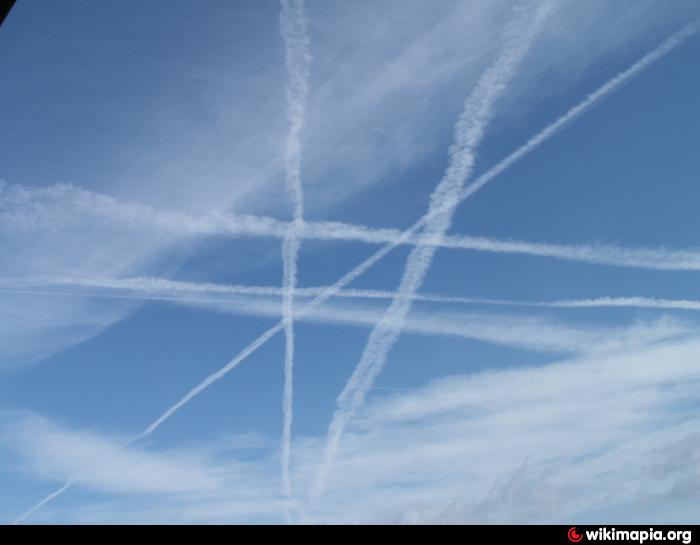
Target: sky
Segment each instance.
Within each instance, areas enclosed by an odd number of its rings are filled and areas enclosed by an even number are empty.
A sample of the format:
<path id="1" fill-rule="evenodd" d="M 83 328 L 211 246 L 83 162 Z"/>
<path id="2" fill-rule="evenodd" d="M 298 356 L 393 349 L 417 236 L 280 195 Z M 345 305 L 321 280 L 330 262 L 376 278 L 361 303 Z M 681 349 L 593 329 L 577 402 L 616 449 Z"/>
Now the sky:
<path id="1" fill-rule="evenodd" d="M 45 523 L 696 523 L 699 491 L 700 273 L 697 214 L 700 130 L 700 72 L 700 5 L 690 0 L 470 0 L 329 0 L 143 1 L 138 7 L 105 0 L 19 0 L 0 31 L 0 522 Z"/>

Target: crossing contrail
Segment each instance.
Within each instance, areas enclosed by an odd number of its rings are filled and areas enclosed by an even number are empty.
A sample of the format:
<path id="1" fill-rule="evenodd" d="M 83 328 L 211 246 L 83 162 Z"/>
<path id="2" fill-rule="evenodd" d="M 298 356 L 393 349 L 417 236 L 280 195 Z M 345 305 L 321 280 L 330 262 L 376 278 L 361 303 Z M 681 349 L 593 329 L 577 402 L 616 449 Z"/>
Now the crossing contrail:
<path id="1" fill-rule="evenodd" d="M 283 285 L 285 289 L 282 304 L 282 318 L 284 323 L 285 347 L 283 399 L 283 428 L 281 446 L 281 457 L 283 492 L 285 496 L 292 497 L 292 486 L 290 474 L 291 439 L 293 416 L 293 375 L 295 344 L 294 331 L 294 290 L 297 284 L 298 257 L 300 242 L 298 235 L 299 229 L 303 223 L 303 189 L 301 179 L 301 134 L 304 124 L 306 103 L 311 60 L 308 30 L 308 22 L 304 12 L 304 0 L 282 0 L 280 20 L 281 33 L 286 47 L 286 62 L 289 79 L 287 89 L 287 115 L 289 123 L 289 129 L 286 142 L 285 158 L 286 184 L 293 201 L 293 220 L 283 239 Z"/>
<path id="2" fill-rule="evenodd" d="M 458 195 L 444 195 L 435 215 L 442 214 L 448 215 L 445 231 L 451 220 L 450 212 L 458 204 L 472 195 L 496 176 L 536 148 L 593 105 L 639 73 L 651 64 L 664 56 L 697 31 L 697 20 L 685 27 L 625 71 L 621 72 L 552 124 L 534 136 L 507 158 L 460 191 Z M 340 438 L 346 425 L 363 402 L 367 390 L 383 367 L 388 351 L 397 339 L 400 329 L 380 322 L 373 332 L 356 370 L 338 399 L 338 407 L 329 428 L 324 456 L 312 490 L 312 502 L 319 497 L 323 491 L 327 474 L 338 447 Z M 414 261 L 416 274 L 407 266 L 400 291 L 408 293 L 419 288 L 436 248 L 418 245 L 408 259 Z M 412 302 L 409 298 L 399 298 L 394 301 L 385 315 L 393 320 L 397 316 L 405 315 Z M 443 233 L 437 231 L 435 238 L 439 243 Z M 431 213 L 422 218 L 427 221 Z"/>
<path id="3" fill-rule="evenodd" d="M 510 22 L 506 31 L 505 42 L 494 65 L 485 71 L 465 102 L 463 111 L 455 127 L 454 141 L 449 151 L 449 163 L 445 174 L 431 196 L 428 214 L 431 218 L 426 223 L 422 235 L 440 242 L 450 226 L 466 182 L 472 175 L 478 148 L 493 115 L 494 104 L 506 89 L 554 5 L 546 0 L 540 3 L 534 13 L 527 13 L 525 22 L 519 16 Z M 396 296 L 370 334 L 360 360 L 337 400 L 337 408 L 330 423 L 323 455 L 313 486 L 311 497 L 312 504 L 319 499 L 325 488 L 326 479 L 335 458 L 341 438 L 347 425 L 364 402 L 367 394 L 386 363 L 389 353 L 399 338 L 416 293 L 420 288 L 431 265 L 437 248 L 433 245 L 427 246 L 419 243 L 409 255 Z"/>
<path id="4" fill-rule="evenodd" d="M 193 388 L 149 425 L 136 438 L 120 449 L 127 448 L 151 434 L 181 408 L 211 385 L 220 380 L 284 328 L 284 322 L 281 320 L 248 345 L 224 366 L 208 376 Z M 405 232 L 403 236 L 381 248 L 360 264 L 340 278 L 337 282 L 315 298 L 301 311 L 297 313 L 297 318 L 312 310 L 333 296 L 369 269 L 402 242 L 404 237 L 411 236 L 419 227 L 418 223 Z M 47 496 L 14 521 L 19 523 L 35 512 L 41 507 L 54 499 L 73 486 L 76 478 L 71 478 L 58 489 Z"/>
<path id="5" fill-rule="evenodd" d="M 460 199 L 466 198 L 473 187 L 481 187 L 512 166 L 528 154 L 533 151 L 572 121 L 647 67 L 670 52 L 697 31 L 697 22 L 693 22 L 676 33 L 626 70 L 620 73 L 562 116 L 532 137 L 523 145 L 479 177 L 461 193 Z M 368 258 L 346 274 L 326 290 L 311 301 L 307 307 L 309 311 L 331 298 L 370 268 L 398 246 L 409 244 L 421 227 L 442 210 L 438 210 L 433 214 L 426 214 L 395 238 L 389 241 Z M 143 433 L 152 432 L 179 409 L 214 382 L 218 381 L 282 329 L 284 324 L 280 321 L 261 335 L 222 368 L 207 377 L 149 426 Z M 69 481 L 63 486 L 40 501 L 15 522 L 20 522 L 32 513 L 70 488 L 75 481 Z M 252 218 L 250 223 L 256 223 L 259 218 Z M 278 236 L 283 236 L 283 229 Z M 297 312 L 297 320 L 301 313 Z M 4 189 L 0 183 L 0 190 Z"/>

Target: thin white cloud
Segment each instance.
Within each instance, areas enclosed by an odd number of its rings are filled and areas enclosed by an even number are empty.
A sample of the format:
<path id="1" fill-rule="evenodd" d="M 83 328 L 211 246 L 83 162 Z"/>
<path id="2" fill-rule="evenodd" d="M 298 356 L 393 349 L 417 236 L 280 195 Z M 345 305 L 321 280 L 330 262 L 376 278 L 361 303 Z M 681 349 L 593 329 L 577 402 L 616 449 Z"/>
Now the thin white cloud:
<path id="1" fill-rule="evenodd" d="M 693 326 L 689 323 L 663 316 L 656 321 L 640 322 L 628 327 L 598 327 L 582 323 L 577 326 L 565 326 L 553 320 L 530 316 L 449 310 L 429 310 L 413 309 L 406 319 L 405 330 L 411 334 L 452 336 L 540 351 L 571 352 L 584 352 L 592 350 L 611 350 L 637 343 L 653 342 L 689 333 Z M 10 293 L 45 294 L 59 297 L 116 298 L 160 301 L 218 312 L 278 318 L 282 314 L 276 301 L 283 293 L 283 288 L 190 283 L 144 278 L 122 279 L 88 279 L 64 278 L 24 280 L 14 282 L 0 281 L 0 294 L 5 286 L 12 286 Z M 631 307 L 667 310 L 700 310 L 700 301 L 654 299 L 641 297 L 546 301 L 516 301 L 415 294 L 414 301 L 506 307 L 551 308 Z M 344 304 L 327 302 L 323 305 L 301 306 L 295 310 L 295 320 L 315 323 L 373 327 L 382 317 L 382 307 L 371 305 Z M 392 299 L 397 293 L 375 290 L 342 290 L 335 297 L 350 299 Z M 94 287 L 124 290 L 129 292 L 37 291 L 36 286 L 55 286 Z M 328 287 L 302 288 L 300 295 L 310 299 L 326 292 Z M 201 297 L 201 293 L 212 294 L 209 298 Z M 29 288 L 25 293 L 18 286 Z"/>
<path id="2" fill-rule="evenodd" d="M 563 308 L 581 308 L 604 307 L 625 307 L 675 310 L 700 310 L 700 301 L 696 300 L 683 300 L 646 297 L 601 297 L 599 298 L 563 300 L 546 303 L 547 306 Z"/>
<path id="3" fill-rule="evenodd" d="M 31 413 L 4 413 L 0 425 L 0 434 L 11 444 L 17 447 L 16 455 L 21 459 L 20 472 L 49 480 L 62 480 L 70 476 L 68 483 L 94 490 L 106 490 L 114 494 L 132 494 L 196 498 L 224 496 L 227 490 L 237 489 L 237 501 L 255 500 L 255 488 L 269 496 L 274 496 L 273 482 L 263 468 L 229 459 L 226 464 L 214 460 L 215 455 L 230 455 L 232 446 L 241 448 L 240 439 L 223 439 L 207 448 L 187 449 L 181 448 L 153 453 L 146 449 L 122 448 L 127 440 L 121 436 L 104 436 L 89 430 L 71 430 Z M 94 464 L 97 459 L 103 459 L 106 463 Z M 270 497 L 265 502 L 274 502 L 276 498 Z M 249 439 L 242 445 L 246 447 L 251 444 Z M 66 486 L 56 493 L 64 492 Z M 260 445 L 259 438 L 255 444 Z"/>
<path id="4" fill-rule="evenodd" d="M 636 321 L 629 325 L 623 326 L 583 322 L 576 324 L 562 324 L 560 320 L 530 315 L 457 311 L 442 311 L 413 309 L 404 322 L 404 332 L 421 335 L 455 337 L 543 352 L 576 353 L 614 351 L 642 344 L 658 342 L 689 334 L 695 329 L 692 323 L 663 315 L 655 320 Z M 296 320 L 314 323 L 374 327 L 383 315 L 384 307 L 376 305 L 327 304 L 322 306 L 297 309 Z M 262 298 L 241 298 L 236 301 L 218 302 L 181 299 L 173 302 L 206 309 L 235 314 L 275 317 L 280 315 L 276 301 Z"/>
<path id="5" fill-rule="evenodd" d="M 215 212 L 205 215 L 197 215 L 176 210 L 160 209 L 138 203 L 118 200 L 112 197 L 65 185 L 52 186 L 37 190 L 0 184 L 0 222 L 5 228 L 25 231 L 62 229 L 71 224 L 80 225 L 81 218 L 106 222 L 102 227 L 116 229 L 154 232 L 176 239 L 184 237 L 213 235 L 237 237 L 259 236 L 283 239 L 290 227 L 289 223 L 266 216 L 231 214 Z M 399 229 L 370 227 L 339 222 L 305 222 L 297 228 L 299 239 L 334 241 L 357 241 L 372 244 L 428 245 L 442 248 L 526 255 L 602 265 L 645 269 L 675 271 L 700 271 L 700 252 L 696 249 L 643 248 L 623 247 L 607 244 L 559 244 L 497 239 L 482 236 L 456 235 L 428 238 L 425 234 L 405 233 Z M 503 171 L 500 164 L 476 181 L 479 186 Z M 552 136 L 555 124 L 538 134 Z M 506 160 L 510 163 L 516 155 L 521 158 L 521 148 Z M 533 138 L 530 142 L 541 142 L 541 138 Z"/>
<path id="6" fill-rule="evenodd" d="M 227 297 L 240 295 L 270 297 L 282 297 L 286 292 L 285 288 L 272 286 L 236 285 L 201 282 L 185 282 L 152 277 L 112 278 L 56 277 L 28 277 L 19 279 L 0 279 L 0 293 L 15 294 L 66 296 L 166 301 L 188 303 L 217 304 L 226 303 Z M 416 293 L 409 297 L 415 301 L 450 304 L 505 306 L 515 307 L 570 308 L 617 307 L 681 310 L 700 310 L 700 300 L 672 299 L 639 296 L 629 297 L 613 297 L 609 296 L 585 299 L 567 299 L 547 301 L 525 301 L 454 296 L 435 294 Z M 340 299 L 393 299 L 398 295 L 395 291 L 346 288 L 338 291 L 334 297 Z M 329 286 L 295 288 L 295 294 L 301 298 L 312 298 L 329 291 Z M 109 291 L 46 291 L 46 288 L 96 288 Z M 209 298 L 199 298 L 200 295 L 209 295 Z"/>
<path id="7" fill-rule="evenodd" d="M 349 428 L 335 462 L 341 470 L 333 473 L 324 502 L 305 514 L 303 522 L 397 522 L 410 523 L 443 522 L 642 523 L 653 515 L 658 523 L 677 524 L 694 520 L 697 505 L 698 417 L 690 408 L 697 396 L 700 339 L 692 338 L 603 355 L 589 355 L 543 365 L 525 365 L 441 378 L 413 391 L 376 392 Z M 111 513 L 98 507 L 104 499 L 96 500 L 94 512 L 57 507 L 35 514 L 35 521 L 102 521 L 207 522 L 278 521 L 283 506 L 275 480 L 276 456 L 240 459 L 214 439 L 195 449 L 143 449 L 122 453 L 110 463 L 83 474 L 81 487 L 114 496 Z M 30 478 L 57 481 L 122 441 L 120 437 L 69 429 L 33 416 L 3 415 L 1 428 L 3 452 L 15 452 L 22 461 L 22 472 Z M 300 484 L 311 483 L 323 445 L 321 438 L 309 437 L 296 441 L 294 477 Z M 135 504 L 120 505 L 117 499 L 129 494 L 147 495 Z"/>
<path id="8" fill-rule="evenodd" d="M 375 397 L 375 402 L 360 416 L 339 455 L 339 471 L 332 476 L 335 484 L 319 512 L 335 517 L 334 506 L 347 501 L 353 478 L 371 481 L 377 503 L 361 508 L 369 510 L 385 501 L 396 510 L 396 519 L 411 522 L 508 522 L 525 521 L 556 522 L 595 517 L 596 510 L 609 520 L 631 520 L 636 510 L 658 493 L 672 489 L 672 480 L 683 479 L 683 472 L 670 471 L 664 460 L 683 437 L 693 437 L 693 415 L 677 409 L 687 403 L 697 382 L 697 339 L 605 357 L 598 356 L 540 367 L 516 368 L 438 380 L 426 389 Z M 401 508 L 399 504 L 410 504 L 418 496 L 424 496 L 425 508 Z M 651 463 L 658 463 L 663 469 L 653 476 Z M 410 442 L 411 450 L 400 448 Z"/>

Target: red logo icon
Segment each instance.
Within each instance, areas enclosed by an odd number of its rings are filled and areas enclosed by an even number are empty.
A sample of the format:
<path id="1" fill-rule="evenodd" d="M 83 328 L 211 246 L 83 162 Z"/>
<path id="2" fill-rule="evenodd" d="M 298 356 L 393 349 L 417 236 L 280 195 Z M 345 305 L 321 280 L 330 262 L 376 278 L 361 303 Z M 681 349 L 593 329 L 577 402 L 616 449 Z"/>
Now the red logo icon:
<path id="1" fill-rule="evenodd" d="M 567 535 L 568 535 L 568 539 L 572 542 L 576 543 L 580 542 L 583 538 L 583 535 L 579 533 L 576 531 L 576 527 L 575 526 L 570 528 Z"/>

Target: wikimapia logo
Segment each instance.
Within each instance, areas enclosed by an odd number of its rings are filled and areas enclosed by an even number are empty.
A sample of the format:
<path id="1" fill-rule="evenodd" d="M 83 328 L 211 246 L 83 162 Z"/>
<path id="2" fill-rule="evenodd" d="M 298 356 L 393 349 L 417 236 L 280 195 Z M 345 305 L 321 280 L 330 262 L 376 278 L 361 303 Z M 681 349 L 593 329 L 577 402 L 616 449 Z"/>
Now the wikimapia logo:
<path id="1" fill-rule="evenodd" d="M 576 531 L 576 527 L 575 526 L 570 528 L 567 535 L 569 540 L 574 543 L 578 543 L 579 542 L 583 539 L 583 535 L 579 533 Z"/>
<path id="2" fill-rule="evenodd" d="M 639 530 L 635 529 L 623 530 L 614 528 L 600 527 L 595 530 L 586 530 L 580 533 L 574 525 L 568 530 L 567 535 L 570 542 L 575 543 L 581 542 L 584 538 L 588 541 L 621 541 L 634 542 L 642 544 L 648 541 L 679 541 L 686 545 L 692 542 L 692 530 L 669 530 L 667 531 L 650 528 L 647 530 Z"/>

